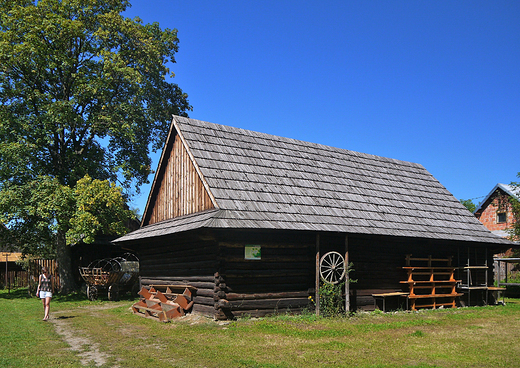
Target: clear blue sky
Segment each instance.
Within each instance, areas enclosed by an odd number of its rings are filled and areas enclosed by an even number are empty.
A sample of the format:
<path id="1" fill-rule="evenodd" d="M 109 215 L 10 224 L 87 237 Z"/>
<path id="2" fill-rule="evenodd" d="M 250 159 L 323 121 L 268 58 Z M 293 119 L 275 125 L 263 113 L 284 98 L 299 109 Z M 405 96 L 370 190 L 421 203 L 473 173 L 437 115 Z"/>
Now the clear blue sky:
<path id="1" fill-rule="evenodd" d="M 145 23 L 158 22 L 162 28 L 177 28 L 180 42 L 175 64 L 170 66 L 177 76 L 173 80 L 186 92 L 193 107 L 191 118 L 423 164 L 457 199 L 471 199 L 485 196 L 498 182 L 509 183 L 516 180 L 520 167 L 518 147 L 520 107 L 520 1 L 283 1 L 215 1 L 133 0 L 127 16 L 139 16 Z M 143 213 L 150 187 L 145 185 L 133 204 Z M 155 166 L 159 156 L 158 152 L 154 157 Z"/>

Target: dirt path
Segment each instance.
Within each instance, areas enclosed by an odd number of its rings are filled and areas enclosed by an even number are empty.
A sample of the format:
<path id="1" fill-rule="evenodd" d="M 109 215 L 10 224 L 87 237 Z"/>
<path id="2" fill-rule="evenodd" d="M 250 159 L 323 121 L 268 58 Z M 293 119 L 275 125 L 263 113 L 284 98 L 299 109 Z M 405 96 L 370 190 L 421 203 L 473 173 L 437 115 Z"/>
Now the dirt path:
<path id="1" fill-rule="evenodd" d="M 70 312 L 66 317 L 63 312 L 52 313 L 49 322 L 53 323 L 56 331 L 69 346 L 71 350 L 75 351 L 80 358 L 80 363 L 85 366 L 90 365 L 92 361 L 98 367 L 107 363 L 108 355 L 100 350 L 98 344 L 90 340 L 85 332 L 74 328 L 69 320 L 76 316 L 70 316 Z"/>

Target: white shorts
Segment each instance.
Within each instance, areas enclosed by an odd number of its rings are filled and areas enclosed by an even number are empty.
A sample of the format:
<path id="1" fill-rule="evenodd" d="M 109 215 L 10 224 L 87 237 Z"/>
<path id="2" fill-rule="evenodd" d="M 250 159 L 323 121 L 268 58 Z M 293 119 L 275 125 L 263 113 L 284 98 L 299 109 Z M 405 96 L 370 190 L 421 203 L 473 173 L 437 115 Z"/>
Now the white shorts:
<path id="1" fill-rule="evenodd" d="M 40 291 L 39 293 L 39 297 L 42 299 L 49 297 L 50 299 L 52 296 L 52 292 L 46 291 Z"/>

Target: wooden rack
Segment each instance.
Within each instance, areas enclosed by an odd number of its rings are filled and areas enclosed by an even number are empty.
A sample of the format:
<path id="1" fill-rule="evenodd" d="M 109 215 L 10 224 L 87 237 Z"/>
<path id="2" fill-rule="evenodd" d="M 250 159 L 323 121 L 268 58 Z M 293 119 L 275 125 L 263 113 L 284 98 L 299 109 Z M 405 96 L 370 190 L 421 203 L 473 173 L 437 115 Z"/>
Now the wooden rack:
<path id="1" fill-rule="evenodd" d="M 487 293 L 488 289 L 488 280 L 487 276 L 488 272 L 488 266 L 472 266 L 468 265 L 460 268 L 466 273 L 466 283 L 459 285 L 459 290 L 467 294 L 467 305 L 470 306 L 471 304 L 471 292 L 479 290 L 482 291 L 485 304 L 488 304 L 488 297 Z M 479 278 L 481 279 L 479 283 Z"/>
<path id="2" fill-rule="evenodd" d="M 431 308 L 448 307 L 452 308 L 456 307 L 456 298 L 464 294 L 457 293 L 456 289 L 457 283 L 461 281 L 454 278 L 454 274 L 456 267 L 451 266 L 452 258 L 433 258 L 430 256 L 427 258 L 412 258 L 411 255 L 406 255 L 406 266 L 402 268 L 407 271 L 407 280 L 400 282 L 409 286 L 409 293 L 408 298 L 410 302 L 410 307 L 413 311 L 419 308 Z M 411 266 L 412 262 L 426 262 L 426 266 Z M 446 265 L 433 265 L 438 263 L 443 263 Z"/>
<path id="3" fill-rule="evenodd" d="M 503 291 L 503 288 L 498 287 L 489 286 L 489 281 L 488 276 L 489 270 L 487 258 L 487 247 L 485 250 L 484 254 L 478 255 L 476 249 L 474 254 L 472 255 L 468 247 L 466 265 L 459 268 L 460 270 L 466 274 L 461 278 L 464 280 L 458 287 L 460 291 L 467 295 L 467 306 L 472 305 L 472 293 L 473 291 L 475 296 L 473 300 L 476 304 L 483 303 L 488 306 L 489 302 L 489 293 L 493 294 L 493 302 L 498 303 L 499 292 Z M 500 273 L 499 267 L 497 272 Z M 501 278 L 499 274 L 497 278 Z"/>

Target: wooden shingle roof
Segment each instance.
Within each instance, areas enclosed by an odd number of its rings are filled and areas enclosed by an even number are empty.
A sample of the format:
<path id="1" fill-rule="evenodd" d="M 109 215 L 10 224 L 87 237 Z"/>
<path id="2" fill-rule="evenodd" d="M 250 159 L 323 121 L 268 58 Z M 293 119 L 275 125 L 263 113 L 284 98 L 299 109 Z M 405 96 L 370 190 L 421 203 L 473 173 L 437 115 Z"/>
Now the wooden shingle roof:
<path id="1" fill-rule="evenodd" d="M 504 244 L 508 242 L 492 234 L 421 165 L 413 163 L 255 132 L 176 116 L 171 130 L 182 137 L 216 203 L 216 209 L 177 218 L 146 226 L 122 237 L 118 241 L 158 236 L 198 228 L 250 228 L 341 232 L 355 234 L 367 234 Z"/>

